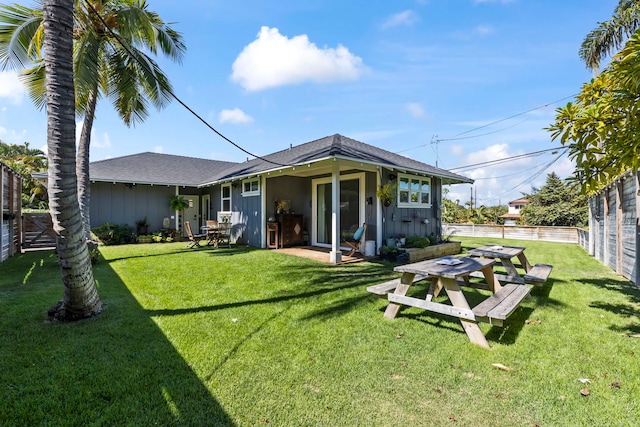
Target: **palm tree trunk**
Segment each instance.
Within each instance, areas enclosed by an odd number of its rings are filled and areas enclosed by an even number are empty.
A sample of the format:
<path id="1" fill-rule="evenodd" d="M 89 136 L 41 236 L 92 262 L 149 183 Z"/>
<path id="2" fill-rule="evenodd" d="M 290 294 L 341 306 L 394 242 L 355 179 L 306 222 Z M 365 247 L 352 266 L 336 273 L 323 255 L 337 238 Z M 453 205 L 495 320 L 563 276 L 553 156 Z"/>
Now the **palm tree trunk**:
<path id="1" fill-rule="evenodd" d="M 83 124 L 82 130 L 78 144 L 76 173 L 78 182 L 78 196 L 84 229 L 85 238 L 87 242 L 92 242 L 91 234 L 90 213 L 90 176 L 89 171 L 91 134 L 97 100 L 98 89 L 96 87 L 91 90 L 88 99 Z M 90 249 L 93 249 L 93 245 L 90 245 Z"/>
<path id="2" fill-rule="evenodd" d="M 49 169 L 48 174 L 48 190 L 53 227 L 57 237 L 57 250 L 63 285 L 63 299 L 49 310 L 49 315 L 55 320 L 74 320 L 98 314 L 102 309 L 94 279 L 89 252 L 85 242 L 81 215 L 78 202 L 75 154 L 75 106 L 72 58 L 73 0 L 45 0 L 43 9 L 44 13 L 44 56 L 47 79 L 46 86 L 47 112 L 47 130 Z"/>

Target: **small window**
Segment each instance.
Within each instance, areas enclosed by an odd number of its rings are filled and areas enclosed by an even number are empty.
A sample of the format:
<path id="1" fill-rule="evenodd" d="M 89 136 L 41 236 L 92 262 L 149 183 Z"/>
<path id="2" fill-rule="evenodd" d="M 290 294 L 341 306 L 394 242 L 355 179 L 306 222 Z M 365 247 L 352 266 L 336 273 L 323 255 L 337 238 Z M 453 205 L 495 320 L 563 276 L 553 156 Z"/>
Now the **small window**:
<path id="1" fill-rule="evenodd" d="M 260 194 L 260 180 L 257 176 L 256 178 L 254 178 L 243 180 L 242 185 L 242 196 L 244 197 L 251 196 L 255 196 Z"/>
<path id="2" fill-rule="evenodd" d="M 225 212 L 230 212 L 231 210 L 231 186 L 230 184 L 226 184 L 221 186 L 221 205 L 222 209 L 221 210 Z"/>
<path id="3" fill-rule="evenodd" d="M 430 178 L 422 177 L 418 177 L 407 175 L 398 175 L 398 207 L 431 207 L 431 182 Z"/>

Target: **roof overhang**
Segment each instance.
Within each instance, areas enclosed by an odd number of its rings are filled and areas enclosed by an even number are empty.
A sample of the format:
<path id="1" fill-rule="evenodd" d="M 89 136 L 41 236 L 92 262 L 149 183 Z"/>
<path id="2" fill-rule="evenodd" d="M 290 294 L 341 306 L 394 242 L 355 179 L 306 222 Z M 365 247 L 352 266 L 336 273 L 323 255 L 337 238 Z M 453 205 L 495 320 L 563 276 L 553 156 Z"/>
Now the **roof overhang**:
<path id="1" fill-rule="evenodd" d="M 413 174 L 421 176 L 432 176 L 442 179 L 444 185 L 453 184 L 467 183 L 471 184 L 475 181 L 469 178 L 465 179 L 458 179 L 435 173 L 415 169 L 398 167 L 390 164 L 365 160 L 358 160 L 351 157 L 336 155 L 317 159 L 292 165 L 274 167 L 269 169 L 231 176 L 223 179 L 200 184 L 198 187 L 203 187 L 216 185 L 232 181 L 240 180 L 262 175 L 272 178 L 276 176 L 289 176 L 308 177 L 332 173 L 333 162 L 340 161 L 340 171 L 344 171 L 356 169 L 374 172 L 378 170 L 386 169 L 390 171 Z"/>

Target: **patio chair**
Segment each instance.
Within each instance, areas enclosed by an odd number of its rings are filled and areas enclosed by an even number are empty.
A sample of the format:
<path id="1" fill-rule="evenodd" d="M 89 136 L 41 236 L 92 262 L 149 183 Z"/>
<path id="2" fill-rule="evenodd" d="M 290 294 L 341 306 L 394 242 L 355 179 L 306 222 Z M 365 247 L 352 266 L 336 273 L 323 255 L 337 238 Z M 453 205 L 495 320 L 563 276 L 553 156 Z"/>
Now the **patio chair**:
<path id="1" fill-rule="evenodd" d="M 366 223 L 362 223 L 364 224 L 356 230 L 351 238 L 345 239 L 345 243 L 352 249 L 346 256 L 353 256 L 356 252 L 363 253 L 360 249 L 361 241 L 363 237 L 366 230 Z"/>
<path id="2" fill-rule="evenodd" d="M 184 223 L 185 229 L 189 238 L 190 241 L 186 248 L 190 248 L 201 247 L 200 242 L 203 238 L 206 238 L 206 234 L 193 234 L 189 221 L 185 221 Z"/>

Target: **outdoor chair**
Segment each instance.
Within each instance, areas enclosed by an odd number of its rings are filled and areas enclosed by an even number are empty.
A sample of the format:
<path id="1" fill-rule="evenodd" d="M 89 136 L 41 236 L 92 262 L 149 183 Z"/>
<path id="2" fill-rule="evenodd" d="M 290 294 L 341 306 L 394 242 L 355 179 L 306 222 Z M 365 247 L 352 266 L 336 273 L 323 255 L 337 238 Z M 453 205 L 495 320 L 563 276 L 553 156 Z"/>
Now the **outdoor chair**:
<path id="1" fill-rule="evenodd" d="M 363 237 L 366 230 L 366 223 L 362 223 L 364 224 L 354 232 L 352 237 L 345 239 L 345 242 L 351 249 L 347 256 L 353 256 L 357 252 L 362 253 L 361 248 L 360 250 L 361 241 Z"/>
<path id="2" fill-rule="evenodd" d="M 184 224 L 189 240 L 190 240 L 188 246 L 187 244 L 187 248 L 190 248 L 201 247 L 200 242 L 203 238 L 206 238 L 206 234 L 193 234 L 189 221 L 185 221 Z"/>

